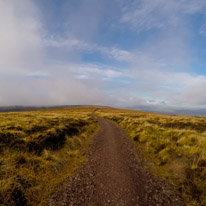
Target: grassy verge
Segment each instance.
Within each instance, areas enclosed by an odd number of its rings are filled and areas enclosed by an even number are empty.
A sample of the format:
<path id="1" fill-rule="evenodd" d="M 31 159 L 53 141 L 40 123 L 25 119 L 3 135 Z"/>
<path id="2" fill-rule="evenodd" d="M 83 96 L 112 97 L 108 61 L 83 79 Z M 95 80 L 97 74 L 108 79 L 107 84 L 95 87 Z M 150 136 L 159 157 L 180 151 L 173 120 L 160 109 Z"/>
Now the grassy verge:
<path id="1" fill-rule="evenodd" d="M 173 182 L 183 197 L 187 199 L 190 205 L 206 205 L 206 118 L 179 116 L 163 115 L 159 114 L 139 112 L 126 110 L 106 109 L 101 109 L 97 114 L 115 122 L 124 128 L 128 133 L 130 137 L 139 149 L 141 149 L 147 159 L 151 164 L 153 169 Z"/>
<path id="2" fill-rule="evenodd" d="M 91 117 L 94 108 L 85 107 L 83 108 L 67 109 L 27 112 L 1 113 L 0 116 L 0 205 L 45 205 L 46 202 L 55 186 L 69 176 L 73 174 L 76 168 L 86 160 L 86 152 L 94 134 L 98 127 L 96 120 Z"/>

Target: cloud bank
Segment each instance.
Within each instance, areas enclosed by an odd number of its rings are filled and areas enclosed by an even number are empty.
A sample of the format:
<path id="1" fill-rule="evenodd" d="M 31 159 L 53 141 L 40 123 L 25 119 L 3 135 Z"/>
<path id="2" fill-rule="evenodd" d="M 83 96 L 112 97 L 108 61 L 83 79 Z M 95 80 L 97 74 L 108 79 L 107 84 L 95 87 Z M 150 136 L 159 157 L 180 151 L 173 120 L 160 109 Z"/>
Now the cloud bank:
<path id="1" fill-rule="evenodd" d="M 166 2 L 162 0 L 137 0 L 133 1 L 113 0 L 98 1 L 90 0 L 80 1 L 77 5 L 76 1 L 47 1 L 33 0 L 10 1 L 0 0 L 0 106 L 15 105 L 51 105 L 74 104 L 95 104 L 122 107 L 153 106 L 162 106 L 202 107 L 206 106 L 206 95 L 203 94 L 206 87 L 206 75 L 204 71 L 205 62 L 200 56 L 204 54 L 205 34 L 205 19 L 204 12 L 206 5 L 204 0 L 183 0 Z"/>

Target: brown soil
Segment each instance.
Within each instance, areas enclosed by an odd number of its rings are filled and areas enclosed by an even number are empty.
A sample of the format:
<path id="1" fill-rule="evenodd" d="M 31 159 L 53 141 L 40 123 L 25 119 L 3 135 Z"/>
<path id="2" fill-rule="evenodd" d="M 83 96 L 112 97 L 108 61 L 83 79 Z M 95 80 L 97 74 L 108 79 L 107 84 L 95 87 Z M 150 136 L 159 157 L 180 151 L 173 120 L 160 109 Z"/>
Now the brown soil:
<path id="1" fill-rule="evenodd" d="M 75 206 L 105 206 L 109 205 L 114 206 L 160 206 L 170 206 L 172 205 L 183 206 L 184 204 L 180 197 L 175 193 L 170 184 L 154 176 L 146 169 L 144 161 L 140 154 L 122 129 L 109 121 L 102 119 L 98 119 L 101 129 L 95 137 L 89 153 L 88 161 L 72 179 L 67 180 L 59 186 L 60 191 L 55 193 L 47 205 L 64 206 L 62 205 Z"/>

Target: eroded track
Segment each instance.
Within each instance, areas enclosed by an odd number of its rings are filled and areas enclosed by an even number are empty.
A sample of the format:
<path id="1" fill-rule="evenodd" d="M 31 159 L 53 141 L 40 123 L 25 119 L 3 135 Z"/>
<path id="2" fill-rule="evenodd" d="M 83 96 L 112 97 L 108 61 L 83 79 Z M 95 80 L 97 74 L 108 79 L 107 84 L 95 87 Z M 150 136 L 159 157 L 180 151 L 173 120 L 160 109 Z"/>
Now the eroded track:
<path id="1" fill-rule="evenodd" d="M 104 119 L 98 119 L 101 129 L 95 137 L 89 153 L 89 157 L 88 161 L 72 179 L 67 180 L 61 190 L 55 194 L 48 204 L 50 205 L 89 206 L 104 206 L 108 205 L 115 206 L 125 206 L 123 205 L 132 206 L 155 206 L 160 205 L 164 206 L 179 205 L 183 206 L 184 204 L 179 197 L 175 193 L 168 183 L 160 180 L 149 173 L 145 167 L 143 159 L 138 156 L 137 150 L 126 135 L 123 130 L 111 122 Z"/>

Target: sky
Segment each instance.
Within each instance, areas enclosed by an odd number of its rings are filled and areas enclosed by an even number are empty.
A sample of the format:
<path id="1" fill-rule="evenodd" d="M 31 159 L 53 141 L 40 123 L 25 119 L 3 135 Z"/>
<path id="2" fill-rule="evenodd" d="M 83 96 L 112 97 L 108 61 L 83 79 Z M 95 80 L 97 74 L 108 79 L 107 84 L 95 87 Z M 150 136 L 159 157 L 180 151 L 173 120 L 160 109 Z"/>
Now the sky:
<path id="1" fill-rule="evenodd" d="M 39 106 L 46 105 L 72 105 L 76 104 L 103 105 L 128 108 L 149 107 L 173 107 L 206 108 L 206 0 L 200 0 L 80 0 L 0 0 L 0 106 L 23 105 Z"/>

